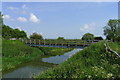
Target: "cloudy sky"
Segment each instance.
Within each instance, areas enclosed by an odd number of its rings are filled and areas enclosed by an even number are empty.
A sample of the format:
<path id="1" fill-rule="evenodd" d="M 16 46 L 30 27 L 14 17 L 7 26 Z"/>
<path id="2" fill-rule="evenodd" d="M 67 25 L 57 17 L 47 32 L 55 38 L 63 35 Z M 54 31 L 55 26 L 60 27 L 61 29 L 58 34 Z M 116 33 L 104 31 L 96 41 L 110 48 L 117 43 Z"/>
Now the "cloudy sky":
<path id="1" fill-rule="evenodd" d="M 118 17 L 118 3 L 116 2 L 3 2 L 2 5 L 2 10 L 4 21 L 5 24 L 8 25 L 13 28 L 19 28 L 20 30 L 24 30 L 28 35 L 28 36 L 34 32 L 36 32 L 42 34 L 44 38 L 56 38 L 60 36 L 64 37 L 67 39 L 78 39 L 82 37 L 82 35 L 88 32 L 89 32 L 95 35 L 96 36 L 103 36 L 103 28 L 107 23 L 109 19 L 117 19 Z"/>

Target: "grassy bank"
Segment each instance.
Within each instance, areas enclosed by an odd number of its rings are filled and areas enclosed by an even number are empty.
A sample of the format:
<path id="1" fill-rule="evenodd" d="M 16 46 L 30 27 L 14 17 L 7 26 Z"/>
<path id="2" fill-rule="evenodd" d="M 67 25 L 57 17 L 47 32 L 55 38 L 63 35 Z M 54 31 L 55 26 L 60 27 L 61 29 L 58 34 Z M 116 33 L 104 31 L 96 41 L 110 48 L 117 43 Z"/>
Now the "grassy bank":
<path id="1" fill-rule="evenodd" d="M 63 54 L 68 51 L 73 50 L 71 49 L 65 49 L 57 48 L 39 47 L 35 48 L 37 47 L 31 47 L 27 45 L 26 45 L 23 43 L 17 40 L 11 41 L 13 40 L 4 40 L 3 38 L 2 45 L 2 71 L 4 71 L 15 68 L 17 66 L 23 63 L 26 63 L 35 59 L 41 56 L 47 55 L 51 56 L 55 55 L 59 55 Z"/>
<path id="2" fill-rule="evenodd" d="M 2 69 L 3 71 L 6 70 L 13 68 L 14 68 L 19 64 L 27 62 L 32 60 L 36 58 L 37 57 L 42 56 L 40 55 L 44 55 L 44 53 L 38 49 L 36 48 L 30 47 L 21 42 L 16 40 L 14 41 L 7 40 L 3 40 L 2 43 Z"/>
<path id="3" fill-rule="evenodd" d="M 66 52 L 68 52 L 74 49 L 66 48 L 59 48 L 47 47 L 36 47 L 39 48 L 43 53 L 44 51 L 44 55 L 53 56 L 58 55 L 62 55 Z"/>
<path id="4" fill-rule="evenodd" d="M 83 79 L 92 78 L 98 79 L 107 78 L 120 78 L 120 58 L 116 57 L 114 54 L 108 53 L 106 52 L 103 42 L 99 42 L 101 43 L 97 43 L 85 48 L 74 55 L 66 61 L 61 64 L 60 64 L 54 68 L 50 69 L 48 69 L 48 70 L 41 73 L 42 74 L 38 76 L 34 76 L 34 77 L 39 79 L 40 78 L 77 78 L 81 79 L 85 78 Z M 118 45 L 116 44 L 111 44 L 110 42 L 110 45 Z M 120 48 L 120 47 L 116 46 L 119 50 Z"/>
<path id="5" fill-rule="evenodd" d="M 120 55 L 120 41 L 119 43 L 115 42 L 109 42 L 109 45 L 111 49 L 115 51 Z"/>

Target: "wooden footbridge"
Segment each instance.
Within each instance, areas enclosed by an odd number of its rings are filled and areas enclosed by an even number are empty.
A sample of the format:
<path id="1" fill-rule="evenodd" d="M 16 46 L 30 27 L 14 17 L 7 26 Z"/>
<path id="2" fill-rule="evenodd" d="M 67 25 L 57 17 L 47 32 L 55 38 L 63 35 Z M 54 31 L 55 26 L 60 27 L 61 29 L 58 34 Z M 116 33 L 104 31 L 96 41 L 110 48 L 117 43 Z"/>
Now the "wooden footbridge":
<path id="1" fill-rule="evenodd" d="M 74 39 L 73 40 L 71 39 L 70 39 L 66 40 L 68 39 L 63 40 L 49 39 L 40 40 L 38 39 L 21 39 L 21 41 L 30 46 L 37 47 L 35 46 L 48 47 L 54 47 L 67 48 L 78 48 L 85 47 L 97 42 L 102 41 L 100 40 L 91 40 L 87 41 L 78 39 Z"/>

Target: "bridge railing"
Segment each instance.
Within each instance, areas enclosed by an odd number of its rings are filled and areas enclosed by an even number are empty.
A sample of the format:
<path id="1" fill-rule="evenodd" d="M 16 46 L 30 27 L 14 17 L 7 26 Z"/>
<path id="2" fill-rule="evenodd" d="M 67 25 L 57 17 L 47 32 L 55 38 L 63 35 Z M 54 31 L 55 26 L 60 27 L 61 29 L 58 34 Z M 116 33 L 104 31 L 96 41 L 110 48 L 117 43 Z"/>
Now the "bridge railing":
<path id="1" fill-rule="evenodd" d="M 22 39 L 20 40 L 26 44 L 33 44 L 46 45 L 61 45 L 65 46 L 64 45 L 71 46 L 75 45 L 73 46 L 80 46 L 80 45 L 84 46 L 89 45 L 93 43 L 95 43 L 100 41 L 102 40 L 86 40 L 88 41 L 78 39 L 70 40 L 63 40 L 49 39 L 45 39 L 41 40 L 37 39 Z"/>

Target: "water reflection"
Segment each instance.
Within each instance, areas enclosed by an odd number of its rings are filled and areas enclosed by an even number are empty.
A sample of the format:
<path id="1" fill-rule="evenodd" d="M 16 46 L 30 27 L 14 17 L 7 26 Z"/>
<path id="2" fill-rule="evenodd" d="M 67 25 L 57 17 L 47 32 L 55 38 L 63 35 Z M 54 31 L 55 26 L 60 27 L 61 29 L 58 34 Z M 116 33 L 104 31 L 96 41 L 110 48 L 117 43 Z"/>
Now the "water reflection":
<path id="1" fill-rule="evenodd" d="M 67 59 L 72 55 L 79 51 L 80 50 L 82 49 L 74 49 L 73 51 L 65 53 L 64 55 L 60 55 L 59 57 L 59 55 L 47 58 L 42 58 L 42 61 L 45 62 L 57 64 L 61 63 Z"/>
<path id="2" fill-rule="evenodd" d="M 80 50 L 82 49 L 74 49 L 73 51 L 65 53 L 64 55 L 60 55 L 59 57 L 59 55 L 47 58 L 42 58 L 42 62 L 41 60 L 33 61 L 35 62 L 30 62 L 30 63 L 15 69 L 14 70 L 3 74 L 3 78 L 31 78 L 33 74 L 39 75 L 37 74 L 39 74 L 43 71 L 48 69 L 49 68 L 53 67 L 53 65 L 54 64 L 58 64 L 64 61 L 70 57 L 70 56 L 74 54 Z M 49 63 L 44 63 L 47 62 Z M 50 63 L 54 63 L 52 64 Z"/>
<path id="3" fill-rule="evenodd" d="M 43 67 L 44 66 L 38 67 L 29 66 L 25 66 L 20 68 L 19 68 L 15 70 L 14 71 L 4 75 L 3 78 L 29 78 L 34 74 L 38 74 L 44 70 L 48 69 L 49 68 L 45 66 Z"/>

